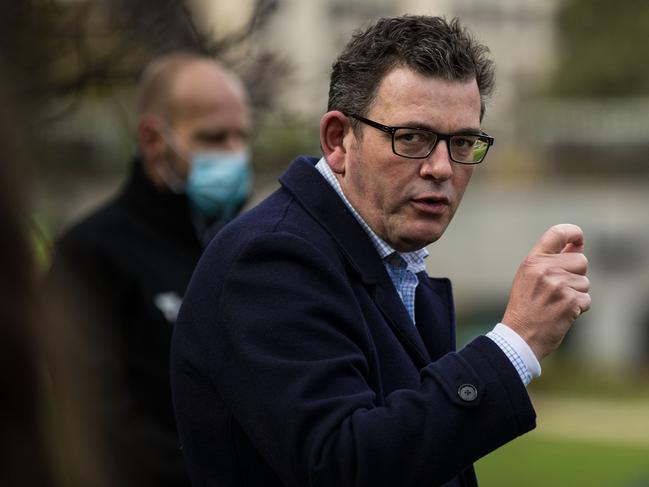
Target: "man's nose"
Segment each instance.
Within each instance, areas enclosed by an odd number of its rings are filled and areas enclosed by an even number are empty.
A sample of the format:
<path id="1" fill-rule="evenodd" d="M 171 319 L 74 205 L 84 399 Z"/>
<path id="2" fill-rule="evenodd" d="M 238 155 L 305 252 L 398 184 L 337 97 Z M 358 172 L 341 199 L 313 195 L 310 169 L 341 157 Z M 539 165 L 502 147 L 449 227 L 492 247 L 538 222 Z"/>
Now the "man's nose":
<path id="1" fill-rule="evenodd" d="M 420 175 L 424 178 L 431 178 L 435 180 L 442 181 L 450 179 L 453 174 L 453 163 L 450 159 L 448 149 L 447 141 L 443 140 L 439 140 L 434 149 L 428 158 L 424 159 L 420 169 Z"/>
<path id="2" fill-rule="evenodd" d="M 233 133 L 228 135 L 224 142 L 223 146 L 223 150 L 232 152 L 239 151 L 247 149 L 247 142 L 246 138 L 241 135 L 237 133 Z"/>

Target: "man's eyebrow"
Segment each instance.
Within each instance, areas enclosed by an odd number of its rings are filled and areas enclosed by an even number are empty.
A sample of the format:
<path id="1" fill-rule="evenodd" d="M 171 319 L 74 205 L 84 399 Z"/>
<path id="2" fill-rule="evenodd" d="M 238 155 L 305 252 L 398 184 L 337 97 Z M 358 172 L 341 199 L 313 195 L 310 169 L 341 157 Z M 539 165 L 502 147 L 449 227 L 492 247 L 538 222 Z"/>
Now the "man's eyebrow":
<path id="1" fill-rule="evenodd" d="M 194 137 L 201 138 L 225 138 L 228 134 L 228 130 L 216 130 L 204 129 L 196 132 Z"/>
<path id="2" fill-rule="evenodd" d="M 406 122 L 397 126 L 404 127 L 429 130 L 434 132 L 445 133 L 440 131 L 435 127 L 430 124 L 423 122 L 412 121 Z M 479 135 L 483 133 L 480 127 L 470 127 L 466 126 L 455 130 L 449 133 L 466 133 Z"/>

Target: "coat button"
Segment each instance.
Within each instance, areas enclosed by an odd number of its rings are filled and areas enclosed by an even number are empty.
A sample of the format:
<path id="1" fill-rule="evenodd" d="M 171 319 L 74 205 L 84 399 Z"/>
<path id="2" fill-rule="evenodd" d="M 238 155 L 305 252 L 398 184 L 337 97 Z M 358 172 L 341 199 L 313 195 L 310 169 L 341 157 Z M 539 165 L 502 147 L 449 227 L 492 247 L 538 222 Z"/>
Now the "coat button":
<path id="1" fill-rule="evenodd" d="M 477 388 L 473 385 L 469 384 L 462 384 L 458 389 L 458 395 L 463 401 L 470 402 L 474 401 L 477 398 L 478 394 Z"/>

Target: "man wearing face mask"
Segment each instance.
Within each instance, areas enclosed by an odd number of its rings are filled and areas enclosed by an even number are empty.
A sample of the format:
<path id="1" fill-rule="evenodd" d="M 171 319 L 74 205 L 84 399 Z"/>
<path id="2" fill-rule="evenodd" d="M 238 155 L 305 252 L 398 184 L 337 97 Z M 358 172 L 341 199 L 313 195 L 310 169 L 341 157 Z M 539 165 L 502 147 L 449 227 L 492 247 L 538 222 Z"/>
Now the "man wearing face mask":
<path id="1" fill-rule="evenodd" d="M 188 281 L 205 245 L 218 230 L 241 210 L 250 195 L 252 177 L 248 154 L 248 135 L 251 125 L 247 94 L 240 80 L 213 60 L 196 54 L 176 53 L 157 59 L 143 73 L 138 97 L 137 154 L 134 159 L 129 179 L 116 197 L 66 233 L 58 244 L 50 278 L 75 292 L 66 302 L 73 304 L 83 326 L 79 367 L 95 367 L 101 379 L 98 383 L 97 424 L 107 439 L 104 449 L 110 467 L 122 472 L 126 483 L 136 485 L 176 486 L 189 485 L 183 464 L 173 413 L 169 383 L 169 349 L 172 330 Z"/>

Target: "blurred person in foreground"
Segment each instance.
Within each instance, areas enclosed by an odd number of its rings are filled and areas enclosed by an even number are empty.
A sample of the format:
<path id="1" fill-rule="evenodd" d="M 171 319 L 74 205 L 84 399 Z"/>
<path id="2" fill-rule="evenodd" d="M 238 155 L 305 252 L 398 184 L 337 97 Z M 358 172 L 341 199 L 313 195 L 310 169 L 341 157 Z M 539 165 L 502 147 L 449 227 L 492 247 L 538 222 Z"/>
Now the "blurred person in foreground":
<path id="1" fill-rule="evenodd" d="M 19 117 L 8 93 L 6 72 L 1 64 L 0 71 L 3 75 L 0 85 L 0 100 L 4 109 L 0 115 L 0 218 L 3 228 L 3 237 L 0 241 L 0 288 L 3 298 L 0 314 L 0 387 L 2 391 L 0 406 L 1 455 L 0 460 L 0 486 L 44 487 L 57 485 L 53 478 L 54 468 L 44 404 L 47 389 L 42 372 L 40 358 L 41 351 L 35 307 L 37 301 L 35 292 L 36 274 L 26 216 L 28 208 L 24 174 L 26 160 L 18 154 L 16 121 Z"/>
<path id="2" fill-rule="evenodd" d="M 328 108 L 319 125 L 323 157 L 298 157 L 280 179 L 281 188 L 254 209 L 227 225 L 207 248 L 190 283 L 172 339 L 172 386 L 178 423 L 188 469 L 195 485 L 286 486 L 476 486 L 473 462 L 535 426 L 535 414 L 525 386 L 540 373 L 539 361 L 556 348 L 576 318 L 591 307 L 581 229 L 571 224 L 553 226 L 538 241 L 516 273 L 503 321 L 456 353 L 451 283 L 446 279 L 429 278 L 424 271 L 425 247 L 440 238 L 452 219 L 477 164 L 483 162 L 494 139 L 481 131 L 485 98 L 493 89 L 493 65 L 486 47 L 475 42 L 457 20 L 450 23 L 439 17 L 406 16 L 381 20 L 355 35 L 333 65 Z"/>
<path id="3" fill-rule="evenodd" d="M 145 70 L 140 84 L 137 111 L 137 154 L 133 161 L 129 179 L 116 197 L 65 233 L 57 244 L 51 276 L 58 288 L 72 289 L 65 302 L 77 309 L 85 328 L 76 350 L 81 351 L 80 366 L 95 367 L 104 378 L 95 400 L 97 417 L 107 430 L 106 455 L 133 485 L 178 486 L 190 485 L 183 463 L 173 414 L 169 381 L 169 351 L 172 329 L 189 279 L 206 243 L 224 224 L 238 213 L 248 198 L 251 184 L 251 171 L 248 158 L 248 137 L 251 121 L 247 94 L 240 80 L 212 59 L 191 53 L 172 53 L 156 60 Z"/>

